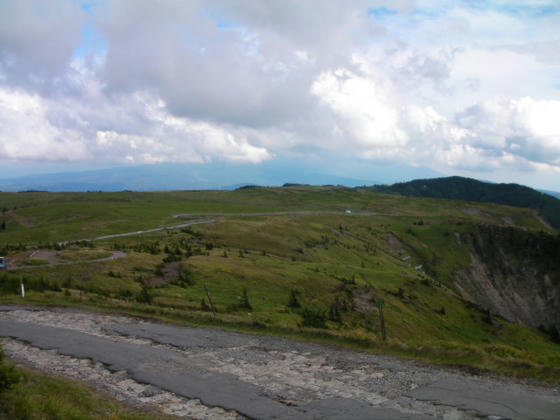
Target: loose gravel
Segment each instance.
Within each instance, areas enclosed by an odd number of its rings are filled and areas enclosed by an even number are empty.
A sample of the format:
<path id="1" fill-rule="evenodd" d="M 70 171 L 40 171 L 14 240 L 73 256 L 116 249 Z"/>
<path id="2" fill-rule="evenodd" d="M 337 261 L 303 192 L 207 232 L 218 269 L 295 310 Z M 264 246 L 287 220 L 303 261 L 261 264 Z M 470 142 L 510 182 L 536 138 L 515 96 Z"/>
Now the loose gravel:
<path id="1" fill-rule="evenodd" d="M 418 397 L 418 392 L 436 383 L 468 383 L 473 389 L 484 390 L 502 389 L 531 396 L 538 396 L 553 405 L 560 403 L 560 393 L 558 389 L 518 383 L 506 378 L 480 377 L 392 358 L 279 338 L 254 336 L 201 328 L 188 329 L 145 321 L 130 317 L 77 310 L 47 309 L 0 310 L 0 319 L 77 331 L 113 341 L 170 350 L 187 360 L 189 365 L 201 371 L 232 375 L 242 381 L 256 386 L 262 395 L 289 407 L 302 407 L 320 401 L 350 399 L 364 405 L 393 410 L 405 416 L 425 416 L 448 420 L 465 420 L 485 418 L 532 418 L 522 413 L 517 416 L 486 415 L 471 404 L 449 405 L 435 399 L 431 400 Z M 121 400 L 137 405 L 155 406 L 165 413 L 192 419 L 238 419 L 244 417 L 236 411 L 207 406 L 196 399 L 190 399 L 151 385 L 136 382 L 124 371 L 112 372 L 103 364 L 59 354 L 51 350 L 42 350 L 19 341 L 7 338 L 2 341 L 5 351 L 18 362 L 30 365 L 43 371 L 73 378 L 92 384 Z"/>

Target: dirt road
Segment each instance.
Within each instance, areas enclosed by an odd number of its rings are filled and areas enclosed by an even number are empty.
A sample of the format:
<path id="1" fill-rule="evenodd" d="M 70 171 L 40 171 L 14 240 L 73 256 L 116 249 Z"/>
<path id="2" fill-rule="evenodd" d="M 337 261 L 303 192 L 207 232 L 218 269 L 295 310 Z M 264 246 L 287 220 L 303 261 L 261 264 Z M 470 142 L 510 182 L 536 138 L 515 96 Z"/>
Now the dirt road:
<path id="1" fill-rule="evenodd" d="M 82 239 L 62 242 L 60 244 L 71 242 L 90 241 L 96 241 L 121 237 L 134 236 L 170 229 L 177 229 L 200 224 L 216 223 L 218 221 L 217 217 L 242 217 L 265 216 L 279 216 L 302 215 L 334 215 L 357 216 L 370 216 L 377 215 L 377 213 L 362 211 L 329 211 L 313 210 L 311 211 L 291 211 L 269 212 L 232 213 L 189 213 L 172 215 L 172 217 L 177 219 L 186 218 L 207 218 L 205 219 L 195 220 L 179 224 L 161 226 L 149 229 L 123 233 L 104 235 L 86 239 Z"/>
<path id="2" fill-rule="evenodd" d="M 46 266 L 74 265 L 79 264 L 84 264 L 101 262 L 110 261 L 121 258 L 126 257 L 127 253 L 120 251 L 110 251 L 110 255 L 106 257 L 80 261 L 60 261 L 56 256 L 57 251 L 37 250 L 30 254 L 29 258 L 39 258 L 45 260 L 46 264 L 36 265 L 23 265 L 19 266 L 15 265 L 11 262 L 7 269 L 10 270 L 18 270 L 38 268 Z"/>
<path id="3" fill-rule="evenodd" d="M 169 413 L 195 419 L 224 418 L 288 419 L 421 419 L 437 418 L 448 420 L 475 419 L 560 419 L 560 393 L 558 389 L 533 386 L 508 379 L 474 376 L 439 368 L 315 344 L 297 342 L 286 339 L 239 334 L 212 329 L 180 327 L 144 321 L 128 317 L 76 310 L 19 308 L 0 306 L 0 332 L 6 352 L 15 359 L 43 370 L 77 378 L 110 392 L 117 397 L 138 404 L 152 404 Z"/>

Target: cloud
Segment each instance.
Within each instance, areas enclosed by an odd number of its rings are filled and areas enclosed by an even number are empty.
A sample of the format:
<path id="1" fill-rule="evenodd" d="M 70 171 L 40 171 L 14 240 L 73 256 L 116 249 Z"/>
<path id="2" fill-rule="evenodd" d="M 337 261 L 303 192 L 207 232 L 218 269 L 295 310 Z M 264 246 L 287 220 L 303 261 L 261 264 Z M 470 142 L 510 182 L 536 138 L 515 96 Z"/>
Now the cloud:
<path id="1" fill-rule="evenodd" d="M 259 162 L 281 155 L 316 156 L 328 154 L 374 162 L 386 161 L 429 166 L 440 171 L 469 170 L 539 170 L 560 167 L 558 146 L 560 89 L 560 39 L 557 34 L 560 12 L 553 1 L 522 2 L 372 1 L 341 2 L 337 0 L 267 2 L 248 0 L 138 2 L 134 0 L 100 1 L 85 5 L 83 1 L 26 0 L 0 3 L 0 157 L 14 159 L 93 161 L 111 159 L 117 162 L 205 162 L 216 160 Z"/>
<path id="2" fill-rule="evenodd" d="M 96 109 L 87 107 L 75 99 L 51 101 L 19 90 L 0 89 L 0 155 L 2 159 L 75 161 L 95 159 L 107 161 L 133 163 L 184 162 L 203 162 L 215 160 L 256 163 L 271 158 L 270 154 L 265 148 L 252 145 L 243 131 L 230 129 L 211 124 L 173 116 L 168 113 L 164 103 L 147 94 L 139 94 L 116 99 L 98 98 L 97 102 L 103 105 L 104 112 L 98 113 Z M 125 121 L 120 121 L 118 112 L 122 109 L 135 110 L 134 115 L 128 115 Z"/>
<path id="3" fill-rule="evenodd" d="M 81 41 L 82 28 L 85 21 L 85 13 L 71 1 L 44 0 L 40 1 L 26 0 L 0 2 L 0 79 L 7 80 L 10 84 L 25 85 L 41 85 L 60 75 L 67 65 Z"/>
<path id="4" fill-rule="evenodd" d="M 469 108 L 457 118 L 460 123 L 469 128 L 474 134 L 470 141 L 474 145 L 487 149 L 500 150 L 512 155 L 522 157 L 530 161 L 555 166 L 560 165 L 560 124 L 558 120 L 560 113 L 560 101 L 552 100 L 538 100 L 528 97 L 517 99 L 511 99 L 497 98 Z"/>
<path id="5" fill-rule="evenodd" d="M 48 118 L 49 106 L 40 96 L 28 94 L 22 91 L 0 89 L 0 146 L 0 158 L 9 159 L 32 160 L 84 160 L 92 157 L 81 137 L 79 132 L 74 130 L 60 127 L 51 123 Z"/>
<path id="6" fill-rule="evenodd" d="M 334 126 L 334 130 L 348 135 L 349 139 L 356 143 L 359 149 L 402 147 L 407 144 L 408 136 L 399 126 L 399 113 L 390 95 L 382 85 L 367 77 L 357 75 L 346 69 L 338 69 L 333 71 L 328 71 L 320 74 L 311 86 L 312 93 L 318 97 L 321 103 L 331 109 L 334 114 L 340 118 L 340 122 Z"/>

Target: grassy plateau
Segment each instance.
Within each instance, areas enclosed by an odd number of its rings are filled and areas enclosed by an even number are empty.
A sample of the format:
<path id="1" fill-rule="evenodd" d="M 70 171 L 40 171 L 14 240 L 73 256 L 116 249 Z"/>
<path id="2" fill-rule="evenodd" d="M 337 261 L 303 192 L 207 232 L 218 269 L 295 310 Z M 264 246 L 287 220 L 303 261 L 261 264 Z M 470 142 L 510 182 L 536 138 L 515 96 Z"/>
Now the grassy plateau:
<path id="1" fill-rule="evenodd" d="M 6 229 L 0 232 L 0 253 L 9 256 L 11 269 L 0 273 L 0 302 L 40 305 L 77 306 L 149 317 L 180 324 L 213 326 L 252 333 L 277 335 L 341 345 L 366 351 L 391 354 L 427 362 L 557 382 L 560 377 L 560 346 L 543 333 L 492 315 L 485 308 L 461 298 L 454 285 L 455 273 L 471 263 L 469 248 L 458 238 L 480 225 L 509 225 L 528 232 L 556 235 L 555 231 L 541 222 L 531 210 L 495 204 L 427 198 L 411 198 L 340 187 L 293 186 L 280 188 L 246 188 L 234 191 L 205 191 L 90 193 L 0 193 L 1 220 L 6 222 Z M 213 217 L 214 222 L 95 241 L 67 242 L 184 223 Z M 17 295 L 20 278 L 28 291 L 24 301 Z M 381 331 L 380 309 L 385 317 L 386 341 Z M 98 261 L 117 252 L 125 252 L 117 259 Z"/>

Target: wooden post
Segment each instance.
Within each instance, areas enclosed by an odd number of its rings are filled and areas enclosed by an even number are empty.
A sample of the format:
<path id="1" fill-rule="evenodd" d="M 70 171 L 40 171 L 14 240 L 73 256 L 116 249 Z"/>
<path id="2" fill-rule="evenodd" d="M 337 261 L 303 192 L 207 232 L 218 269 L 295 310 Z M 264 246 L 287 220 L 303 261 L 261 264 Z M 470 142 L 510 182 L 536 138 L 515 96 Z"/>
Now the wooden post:
<path id="1" fill-rule="evenodd" d="M 214 316 L 216 316 L 216 310 L 214 305 L 208 288 L 205 283 L 205 290 Z"/>
<path id="2" fill-rule="evenodd" d="M 380 320 L 381 332 L 383 341 L 386 341 L 386 332 L 384 316 L 383 311 L 384 302 L 382 301 L 378 301 L 377 304 L 379 311 L 380 316 Z"/>

